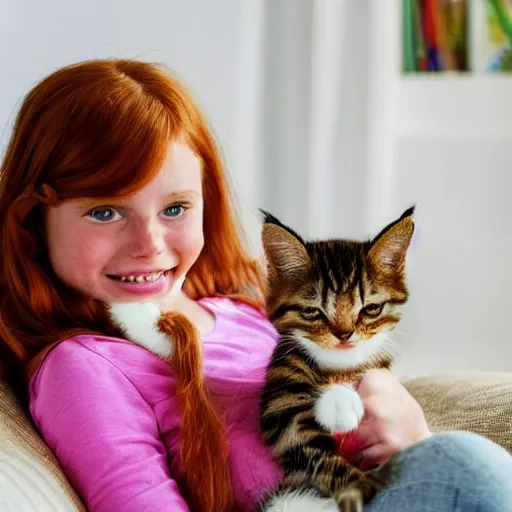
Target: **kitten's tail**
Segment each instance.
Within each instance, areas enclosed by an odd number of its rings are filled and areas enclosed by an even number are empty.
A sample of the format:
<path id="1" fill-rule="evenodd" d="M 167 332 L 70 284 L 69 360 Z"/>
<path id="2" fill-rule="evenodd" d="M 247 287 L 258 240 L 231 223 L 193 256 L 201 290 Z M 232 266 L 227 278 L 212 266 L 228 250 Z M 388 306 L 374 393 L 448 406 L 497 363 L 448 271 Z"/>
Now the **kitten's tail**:
<path id="1" fill-rule="evenodd" d="M 182 409 L 180 449 L 181 461 L 184 472 L 182 479 L 187 500 L 193 512 L 232 512 L 236 509 L 229 465 L 224 419 L 213 402 L 212 397 L 204 378 L 202 360 L 202 345 L 198 331 L 189 320 L 182 315 L 174 313 L 163 313 L 158 322 L 159 330 L 171 336 L 175 344 L 171 363 L 176 375 L 176 394 L 181 404 Z"/>

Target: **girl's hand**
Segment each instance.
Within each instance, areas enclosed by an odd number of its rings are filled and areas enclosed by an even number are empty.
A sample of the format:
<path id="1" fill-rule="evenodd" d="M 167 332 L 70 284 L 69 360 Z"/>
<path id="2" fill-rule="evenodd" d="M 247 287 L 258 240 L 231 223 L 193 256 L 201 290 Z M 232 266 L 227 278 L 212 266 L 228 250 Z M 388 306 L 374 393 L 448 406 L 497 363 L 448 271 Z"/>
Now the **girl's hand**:
<path id="1" fill-rule="evenodd" d="M 418 403 L 392 374 L 389 370 L 371 370 L 363 378 L 356 389 L 362 400 L 365 410 L 365 414 L 358 428 L 349 434 L 343 445 L 342 453 L 355 465 L 364 471 L 374 468 L 385 463 L 398 452 L 432 435 L 427 424 L 423 411 Z"/>

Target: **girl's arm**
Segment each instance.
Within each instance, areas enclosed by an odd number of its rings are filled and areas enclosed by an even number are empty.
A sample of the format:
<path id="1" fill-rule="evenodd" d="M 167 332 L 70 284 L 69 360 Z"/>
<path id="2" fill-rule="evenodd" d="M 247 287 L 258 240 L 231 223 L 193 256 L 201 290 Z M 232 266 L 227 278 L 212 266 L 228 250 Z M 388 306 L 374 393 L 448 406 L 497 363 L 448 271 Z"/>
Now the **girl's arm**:
<path id="1" fill-rule="evenodd" d="M 81 496 L 89 512 L 110 512 L 116 510 L 127 512 L 169 511 L 178 512 L 188 512 L 188 506 L 180 494 L 176 483 L 169 471 L 166 449 L 161 440 L 156 418 L 152 408 L 126 376 L 107 359 L 71 339 L 57 347 L 50 353 L 31 383 L 30 407 L 32 416 L 43 437 L 58 459 L 71 484 Z"/>

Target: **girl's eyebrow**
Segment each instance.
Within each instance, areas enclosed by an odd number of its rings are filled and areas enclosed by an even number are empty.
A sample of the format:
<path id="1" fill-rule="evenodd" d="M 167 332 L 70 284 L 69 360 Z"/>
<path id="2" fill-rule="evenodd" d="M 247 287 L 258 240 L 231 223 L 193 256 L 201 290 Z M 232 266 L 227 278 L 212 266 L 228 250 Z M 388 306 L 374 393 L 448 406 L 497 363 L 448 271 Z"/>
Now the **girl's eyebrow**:
<path id="1" fill-rule="evenodd" d="M 166 196 L 166 198 L 165 202 L 169 202 L 174 201 L 178 199 L 197 199 L 201 196 L 200 195 L 196 190 L 186 190 L 182 191 L 176 191 Z"/>
<path id="2" fill-rule="evenodd" d="M 108 206 L 112 206 L 121 205 L 129 199 L 125 197 L 117 197 L 104 197 L 84 198 L 80 198 L 76 200 L 79 207 L 84 208 L 91 208 L 103 205 Z M 201 196 L 196 190 L 186 190 L 184 191 L 179 191 L 173 192 L 163 198 L 164 203 L 180 200 L 193 199 L 197 199 Z"/>
<path id="3" fill-rule="evenodd" d="M 114 200 L 114 198 L 102 198 L 98 197 L 96 198 L 81 198 L 75 199 L 76 205 L 80 208 L 90 208 L 104 204 L 111 204 Z"/>

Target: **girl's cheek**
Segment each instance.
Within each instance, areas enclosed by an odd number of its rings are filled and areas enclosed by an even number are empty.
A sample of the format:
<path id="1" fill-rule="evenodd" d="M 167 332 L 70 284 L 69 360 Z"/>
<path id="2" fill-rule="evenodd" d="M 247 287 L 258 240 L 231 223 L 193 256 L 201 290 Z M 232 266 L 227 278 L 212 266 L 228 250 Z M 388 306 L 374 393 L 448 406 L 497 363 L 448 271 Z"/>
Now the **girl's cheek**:
<path id="1" fill-rule="evenodd" d="M 81 253 L 87 253 L 91 255 L 100 255 L 105 253 L 109 253 L 118 246 L 122 245 L 122 240 L 117 233 L 108 233 L 100 234 L 96 232 L 91 232 L 91 230 L 76 234 L 74 247 Z"/>
<path id="2" fill-rule="evenodd" d="M 177 252 L 184 254 L 192 251 L 201 250 L 203 246 L 204 241 L 202 233 L 190 233 L 186 234 L 174 235 L 168 238 L 168 247 Z"/>
<path id="3" fill-rule="evenodd" d="M 124 252 L 123 243 L 122 239 L 114 234 L 110 234 L 107 236 L 98 236 L 98 232 L 85 231 L 75 233 L 65 248 L 60 251 L 59 259 L 63 258 L 69 260 L 69 265 L 73 265 L 77 269 L 83 269 L 84 271 L 108 265 L 114 259 Z"/>
<path id="4" fill-rule="evenodd" d="M 172 230 L 168 237 L 168 244 L 175 250 L 181 252 L 185 252 L 202 248 L 204 242 L 204 238 L 202 226 L 202 219 L 193 218 L 189 218 L 188 222 L 184 222 L 176 229 Z"/>

